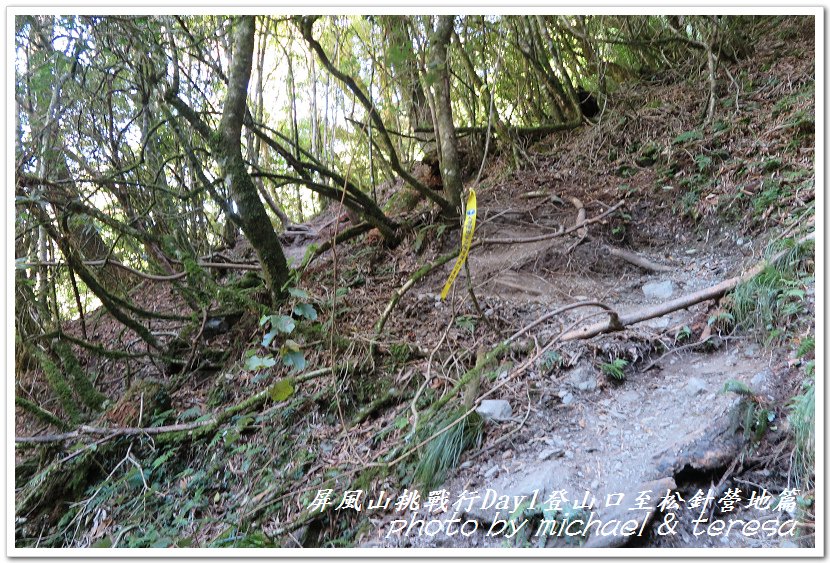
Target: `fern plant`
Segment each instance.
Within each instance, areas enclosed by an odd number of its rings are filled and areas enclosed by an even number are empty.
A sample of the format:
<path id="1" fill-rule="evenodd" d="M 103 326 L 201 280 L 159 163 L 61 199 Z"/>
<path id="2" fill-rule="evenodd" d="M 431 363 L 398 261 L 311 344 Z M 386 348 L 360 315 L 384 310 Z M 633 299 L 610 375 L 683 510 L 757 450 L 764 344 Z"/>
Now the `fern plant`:
<path id="1" fill-rule="evenodd" d="M 617 358 L 610 362 L 601 364 L 600 367 L 601 371 L 607 375 L 618 381 L 624 380 L 626 376 L 624 369 L 628 364 L 627 360 L 621 358 Z"/>

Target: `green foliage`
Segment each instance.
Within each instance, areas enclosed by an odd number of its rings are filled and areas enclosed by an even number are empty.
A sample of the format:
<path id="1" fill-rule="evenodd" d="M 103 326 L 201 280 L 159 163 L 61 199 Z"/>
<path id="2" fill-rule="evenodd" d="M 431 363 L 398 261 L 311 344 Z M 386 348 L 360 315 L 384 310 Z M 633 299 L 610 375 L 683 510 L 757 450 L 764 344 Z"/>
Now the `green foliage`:
<path id="1" fill-rule="evenodd" d="M 81 421 L 81 412 L 77 403 L 73 395 L 72 389 L 68 382 L 64 373 L 49 356 L 48 354 L 36 347 L 32 347 L 33 354 L 37 359 L 43 371 L 50 389 L 58 400 L 64 412 L 73 425 Z"/>
<path id="2" fill-rule="evenodd" d="M 814 336 L 809 336 L 801 341 L 797 349 L 797 357 L 803 357 L 813 353 L 815 348 L 815 340 Z"/>
<path id="3" fill-rule="evenodd" d="M 472 334 L 476 333 L 475 332 L 476 322 L 476 317 L 469 315 L 461 315 L 455 319 L 455 324 L 458 328 L 467 330 Z"/>
<path id="4" fill-rule="evenodd" d="M 750 446 L 750 451 L 757 445 L 764 436 L 770 425 L 775 419 L 775 413 L 764 406 L 761 400 L 749 386 L 739 380 L 726 380 L 722 393 L 731 392 L 741 397 L 730 413 L 731 428 L 733 432 L 742 428 L 744 440 L 749 440 Z"/>
<path id="5" fill-rule="evenodd" d="M 762 187 L 762 191 L 755 196 L 753 200 L 753 206 L 756 214 L 759 215 L 765 212 L 771 207 L 775 208 L 780 205 L 783 193 L 780 181 L 772 178 L 768 178 L 763 181 Z"/>
<path id="6" fill-rule="evenodd" d="M 600 368 L 602 372 L 616 380 L 621 381 L 625 379 L 626 375 L 624 371 L 629 362 L 622 358 L 616 358 L 610 362 L 601 364 Z"/>
<path id="7" fill-rule="evenodd" d="M 660 146 L 654 143 L 649 143 L 643 147 L 638 155 L 635 159 L 635 163 L 639 166 L 644 167 L 649 167 L 655 164 L 660 154 Z"/>
<path id="8" fill-rule="evenodd" d="M 695 141 L 699 141 L 703 139 L 703 133 L 699 130 L 695 129 L 680 134 L 673 139 L 672 144 L 675 145 L 680 145 L 689 143 Z"/>
<path id="9" fill-rule="evenodd" d="M 698 171 L 701 174 L 710 172 L 713 164 L 713 160 L 710 156 L 703 154 L 696 155 L 694 160 Z"/>
<path id="10" fill-rule="evenodd" d="M 258 371 L 258 370 L 272 367 L 276 364 L 276 360 L 270 355 L 262 357 L 255 355 L 251 355 L 246 360 L 244 364 L 245 369 L 249 371 Z"/>
<path id="11" fill-rule="evenodd" d="M 259 326 L 269 328 L 262 337 L 261 348 L 269 349 L 278 337 L 283 337 L 276 357 L 271 353 L 260 355 L 253 351 L 248 352 L 244 365 L 245 369 L 252 371 L 258 371 L 274 367 L 277 363 L 278 359 L 294 373 L 305 369 L 307 362 L 301 345 L 295 340 L 287 337 L 294 333 L 297 328 L 297 321 L 291 316 L 278 314 L 262 315 L 259 322 Z M 316 321 L 318 317 L 315 307 L 309 302 L 310 298 L 307 292 L 295 287 L 287 287 L 287 293 L 295 299 L 304 301 L 295 302 L 292 308 L 292 314 L 297 318 L 312 322 Z M 267 374 L 262 373 L 255 377 L 256 382 Z"/>
<path id="12" fill-rule="evenodd" d="M 561 369 L 564 364 L 564 359 L 560 353 L 554 350 L 549 350 L 542 355 L 537 362 L 540 370 L 547 373 L 555 369 Z"/>
<path id="13" fill-rule="evenodd" d="M 716 329 L 721 333 L 729 331 L 735 324 L 735 318 L 733 314 L 727 311 L 720 310 L 709 316 L 707 320 L 707 325 Z"/>
<path id="14" fill-rule="evenodd" d="M 687 325 L 685 325 L 678 330 L 675 336 L 675 343 L 683 342 L 689 339 L 692 335 L 692 329 Z"/>
<path id="15" fill-rule="evenodd" d="M 815 413 L 815 381 L 811 378 L 804 383 L 802 392 L 791 399 L 789 405 L 789 413 L 788 417 L 795 441 L 794 456 L 791 467 L 791 473 L 799 487 L 804 491 L 811 490 L 813 484 L 812 480 L 815 472 L 815 430 L 816 426 Z"/>
<path id="16" fill-rule="evenodd" d="M 737 325 L 748 330 L 752 330 L 758 339 L 776 339 L 781 336 L 781 332 L 775 330 L 779 327 L 785 328 L 793 321 L 800 317 L 805 310 L 805 284 L 810 280 L 805 269 L 809 267 L 813 244 L 796 245 L 793 240 L 785 240 L 775 247 L 788 249 L 786 255 L 775 264 L 770 264 L 760 273 L 750 280 L 738 286 L 731 294 L 729 308 Z"/>
<path id="17" fill-rule="evenodd" d="M 401 365 L 405 364 L 409 359 L 411 355 L 411 347 L 406 342 L 393 342 L 389 348 L 389 352 L 396 364 Z"/>
<path id="18" fill-rule="evenodd" d="M 295 306 L 293 312 L 294 315 L 302 317 L 312 321 L 317 320 L 318 317 L 315 309 L 312 304 L 306 303 L 300 303 Z"/>
<path id="19" fill-rule="evenodd" d="M 56 339 L 52 344 L 52 348 L 60 359 L 65 371 L 71 375 L 74 386 L 74 390 L 85 406 L 94 411 L 99 411 L 107 397 L 95 389 L 89 377 L 81 367 L 75 355 L 68 344 L 61 340 Z"/>
<path id="20" fill-rule="evenodd" d="M 752 397 L 755 394 L 748 385 L 738 380 L 729 379 L 725 382 L 723 388 L 722 393 L 731 392 L 739 395 Z"/>

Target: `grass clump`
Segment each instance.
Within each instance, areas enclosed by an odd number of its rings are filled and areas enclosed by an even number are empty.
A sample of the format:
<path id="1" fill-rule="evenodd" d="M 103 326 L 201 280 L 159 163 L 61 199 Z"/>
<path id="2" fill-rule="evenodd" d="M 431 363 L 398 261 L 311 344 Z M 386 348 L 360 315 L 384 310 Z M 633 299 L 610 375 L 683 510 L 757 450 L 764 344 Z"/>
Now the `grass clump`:
<path id="1" fill-rule="evenodd" d="M 483 418 L 475 411 L 465 416 L 466 409 L 461 407 L 452 411 L 444 418 L 431 425 L 429 435 L 439 432 L 461 417 L 464 419 L 442 433 L 426 444 L 415 471 L 415 480 L 428 489 L 432 489 L 442 483 L 449 471 L 457 466 L 463 452 L 479 444 L 483 434 Z"/>

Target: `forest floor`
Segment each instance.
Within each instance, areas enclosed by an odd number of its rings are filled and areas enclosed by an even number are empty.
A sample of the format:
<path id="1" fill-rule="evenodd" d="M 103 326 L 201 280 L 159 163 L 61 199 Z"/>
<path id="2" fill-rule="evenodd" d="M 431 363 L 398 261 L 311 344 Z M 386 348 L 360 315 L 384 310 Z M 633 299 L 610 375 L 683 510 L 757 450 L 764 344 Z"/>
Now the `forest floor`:
<path id="1" fill-rule="evenodd" d="M 419 268 L 459 245 L 460 229 L 425 222 L 393 250 L 385 248 L 370 234 L 339 245 L 312 261 L 298 279 L 302 293 L 286 307 L 307 299 L 320 316 L 292 336 L 304 350 L 307 374 L 335 364 L 339 368 L 296 383 L 287 400 L 235 421 L 210 440 L 169 450 L 145 445 L 140 454 L 153 471 L 149 509 L 134 498 L 147 484 L 130 477 L 131 462 L 91 485 L 84 500 L 58 516 L 59 543 L 70 546 L 108 545 L 442 547 L 506 547 L 539 545 L 538 539 L 486 535 L 499 511 L 478 506 L 458 513 L 479 525 L 473 535 L 390 533 L 396 519 L 414 520 L 419 511 L 328 512 L 311 519 L 306 510 L 317 489 L 364 489 L 370 499 L 385 491 L 395 497 L 412 484 L 413 456 L 377 473 L 373 464 L 401 452 L 413 422 L 413 393 L 420 412 L 450 389 L 475 363 L 477 349 L 488 350 L 556 308 L 582 301 L 598 301 L 624 314 L 715 285 L 744 272 L 768 256 L 776 241 L 808 234 L 814 215 L 814 63 L 811 27 L 770 34 L 749 59 L 727 65 L 740 84 L 724 79 L 713 125 L 699 129 L 705 96 L 699 82 L 674 74 L 646 77 L 616 93 L 599 122 L 555 135 L 526 148 L 526 166 L 513 172 L 505 155 L 492 157 L 479 186 L 477 239 L 529 238 L 576 224 L 578 201 L 590 220 L 622 201 L 620 210 L 588 226 L 587 232 L 529 243 L 482 244 L 469 253 L 470 285 L 481 307 L 481 316 L 470 298 L 464 269 L 446 302 L 437 297 L 454 262 L 435 269 L 401 297 L 379 336 L 373 330 L 392 295 Z M 729 326 L 729 300 L 702 302 L 612 333 L 542 348 L 571 324 L 604 320 L 585 308 L 566 311 L 524 333 L 484 376 L 479 394 L 509 403 L 511 414 L 500 421 L 487 420 L 481 444 L 466 451 L 441 486 L 454 501 L 465 491 L 546 498 L 560 490 L 571 503 L 593 494 L 602 521 L 623 517 L 628 506 L 606 507 L 608 496 L 623 492 L 629 500 L 648 490 L 653 505 L 671 488 L 688 502 L 698 490 L 720 499 L 728 490 L 741 489 L 743 501 L 735 511 L 711 508 L 706 521 L 793 519 L 802 513 L 744 508 L 749 494 L 766 489 L 777 494 L 791 484 L 787 401 L 799 391 L 805 373 L 795 348 L 813 333 L 815 283 L 806 277 L 798 318 L 784 319 L 782 332 Z M 254 318 L 244 318 L 227 332 L 208 338 L 207 346 L 229 351 L 218 370 L 195 370 L 170 393 L 177 423 L 197 419 L 265 389 L 289 369 L 247 370 L 245 351 L 258 350 L 263 330 Z M 653 525 L 629 544 L 638 547 L 811 547 L 813 534 L 802 531 L 797 537 L 696 533 L 697 510 L 682 512 L 676 534 L 661 536 Z M 734 416 L 745 398 L 722 390 L 729 380 L 746 384 L 773 419 L 764 437 L 751 447 L 736 437 Z M 336 203 L 306 225 L 309 235 L 286 241 L 286 253 L 295 265 L 316 245 L 348 227 Z M 102 375 L 96 384 L 111 398 L 125 393 L 124 360 L 100 360 L 90 355 L 81 359 Z M 90 330 L 92 339 L 130 352 L 130 335 L 104 314 Z M 174 292 L 157 285 L 133 293 L 141 307 L 166 311 L 178 305 Z M 664 268 L 651 272 L 608 251 L 619 248 Z M 148 361 L 131 378 L 176 379 Z M 18 411 L 16 434 L 32 436 L 43 429 Z M 620 537 L 591 537 L 585 546 L 623 545 Z M 176 333 L 181 321 L 154 321 L 154 331 Z M 48 395 L 34 378 L 22 383 L 34 398 Z M 37 538 L 36 526 L 18 522 L 18 538 Z M 231 253 L 234 263 L 246 258 L 244 243 Z M 550 541 L 547 545 L 574 547 L 578 542 Z M 367 404 L 385 396 L 366 415 L 360 416 Z M 410 216 L 432 217 L 419 207 Z"/>

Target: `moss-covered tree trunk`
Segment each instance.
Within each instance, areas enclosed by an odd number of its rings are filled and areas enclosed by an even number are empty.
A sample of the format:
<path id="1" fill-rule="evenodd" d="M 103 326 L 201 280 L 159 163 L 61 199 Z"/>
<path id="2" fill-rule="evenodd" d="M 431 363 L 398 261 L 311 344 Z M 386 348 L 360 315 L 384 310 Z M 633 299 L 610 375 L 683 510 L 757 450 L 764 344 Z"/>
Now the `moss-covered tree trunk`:
<path id="1" fill-rule="evenodd" d="M 228 88 L 218 132 L 214 139 L 214 145 L 223 176 L 236 208 L 239 226 L 258 255 L 266 282 L 274 300 L 278 299 L 282 288 L 288 279 L 289 271 L 286 259 L 277 236 L 243 160 L 241 149 L 241 132 L 247 100 L 247 92 L 252 68 L 255 28 L 255 17 L 243 16 L 236 20 L 233 35 L 233 57 L 230 68 Z"/>
<path id="2" fill-rule="evenodd" d="M 454 16 L 438 16 L 435 30 L 430 42 L 430 65 L 435 73 L 433 86 L 435 91 L 436 119 L 438 127 L 437 137 L 439 142 L 441 174 L 446 193 L 454 209 L 460 212 L 462 185 L 457 143 L 451 105 L 449 71 L 447 63 L 448 57 L 448 47 L 453 29 Z"/>

